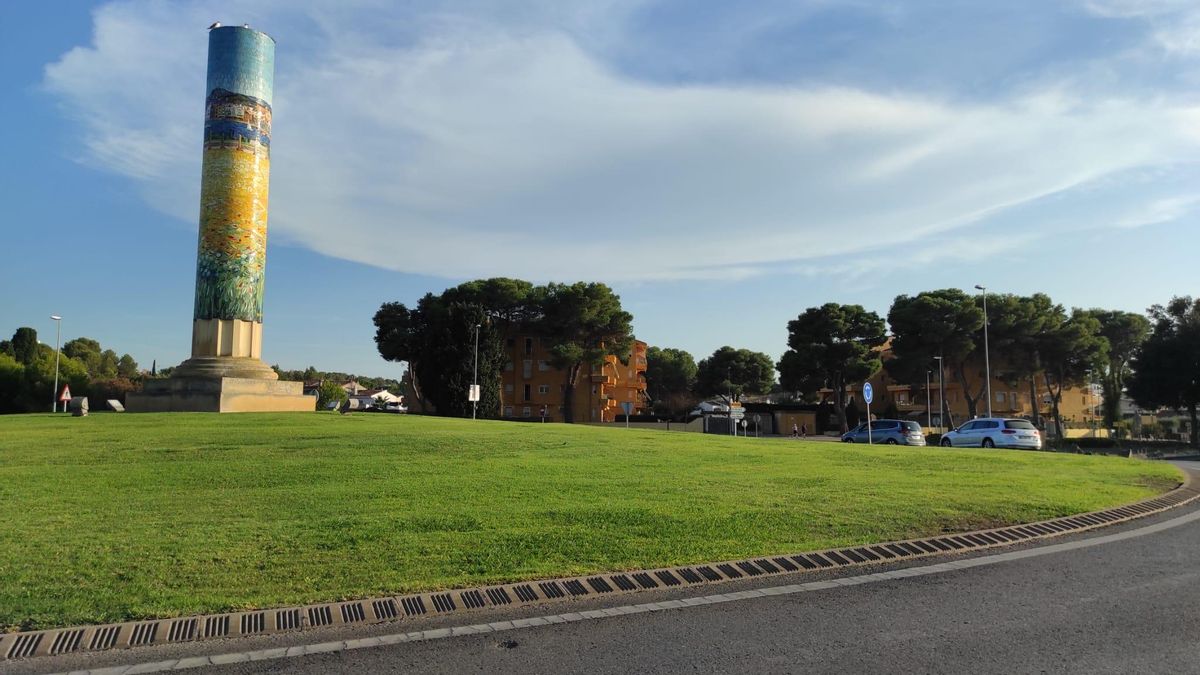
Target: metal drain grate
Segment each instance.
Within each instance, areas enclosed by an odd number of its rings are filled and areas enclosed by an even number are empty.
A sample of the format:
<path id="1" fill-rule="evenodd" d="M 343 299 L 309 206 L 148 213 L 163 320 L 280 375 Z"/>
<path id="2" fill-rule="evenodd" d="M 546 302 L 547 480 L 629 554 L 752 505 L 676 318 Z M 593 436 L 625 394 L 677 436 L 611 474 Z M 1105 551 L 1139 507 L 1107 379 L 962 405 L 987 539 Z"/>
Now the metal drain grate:
<path id="1" fill-rule="evenodd" d="M 436 594 L 431 596 L 432 603 L 436 611 L 441 612 L 448 612 L 453 611 L 457 608 L 450 593 L 444 593 L 442 594 Z"/>
<path id="2" fill-rule="evenodd" d="M 587 583 L 598 593 L 609 593 L 613 591 L 613 587 L 601 577 L 592 577 L 587 579 Z"/>
<path id="3" fill-rule="evenodd" d="M 745 576 L 730 564 L 719 564 L 715 567 L 727 577 L 731 579 L 736 579 Z"/>
<path id="4" fill-rule="evenodd" d="M 578 596 L 587 595 L 588 591 L 580 581 L 576 580 L 568 580 L 563 583 L 563 586 L 571 596 Z"/>
<path id="5" fill-rule="evenodd" d="M 39 645 L 43 637 L 43 633 L 28 633 L 26 634 L 18 635 L 7 653 L 6 658 L 24 658 L 32 655 Z"/>
<path id="6" fill-rule="evenodd" d="M 485 601 L 481 592 L 476 590 L 460 592 L 460 597 L 465 607 L 469 609 L 476 609 L 484 607 Z"/>
<path id="7" fill-rule="evenodd" d="M 308 621 L 309 625 L 318 627 L 332 624 L 333 620 L 332 612 L 329 606 L 324 606 L 310 607 L 307 611 Z"/>
<path id="8" fill-rule="evenodd" d="M 656 588 L 659 586 L 648 573 L 642 572 L 632 574 L 634 582 L 635 580 L 643 589 L 651 589 Z"/>
<path id="9" fill-rule="evenodd" d="M 230 617 L 227 615 L 220 616 L 206 617 L 204 624 L 204 638 L 219 637 L 226 637 L 229 633 Z"/>
<path id="10" fill-rule="evenodd" d="M 179 619 L 172 622 L 168 630 L 168 642 L 172 642 L 189 641 L 194 639 L 198 621 L 194 618 Z"/>
<path id="11" fill-rule="evenodd" d="M 677 586 L 682 584 L 682 582 L 667 570 L 661 570 L 654 573 L 663 583 L 669 587 Z"/>
<path id="12" fill-rule="evenodd" d="M 737 563 L 737 567 L 752 577 L 763 574 L 764 573 L 748 561 L 742 561 Z"/>
<path id="13" fill-rule="evenodd" d="M 300 609 L 288 609 L 275 612 L 275 630 L 294 630 L 302 627 L 302 617 Z"/>
<path id="14" fill-rule="evenodd" d="M 486 591 L 486 595 L 493 605 L 504 605 L 511 604 L 511 598 L 503 588 L 488 588 Z"/>
<path id="15" fill-rule="evenodd" d="M 83 629 L 75 629 L 71 630 L 64 630 L 57 634 L 50 648 L 50 654 L 55 655 L 73 652 L 81 646 L 85 630 Z"/>
<path id="16" fill-rule="evenodd" d="M 255 612 L 253 613 L 245 614 L 241 617 L 240 626 L 240 632 L 245 635 L 265 632 L 265 612 Z"/>
<path id="17" fill-rule="evenodd" d="M 513 587 L 514 592 L 520 601 L 525 602 L 533 602 L 537 600 L 537 595 L 531 586 L 526 584 L 521 584 Z"/>
<path id="18" fill-rule="evenodd" d="M 614 584 L 622 591 L 629 591 L 636 590 L 637 586 L 630 577 L 623 574 L 618 574 L 610 577 Z"/>
<path id="19" fill-rule="evenodd" d="M 148 644 L 152 642 L 157 634 L 158 622 L 148 622 L 135 625 L 128 640 L 128 646 L 140 646 Z"/>
<path id="20" fill-rule="evenodd" d="M 362 603 L 349 603 L 341 605 L 340 610 L 343 623 L 349 623 L 362 622 L 366 621 L 366 615 L 364 607 Z"/>
<path id="21" fill-rule="evenodd" d="M 417 596 L 401 597 L 401 605 L 404 611 L 407 616 L 417 616 L 426 614 L 427 612 L 425 605 L 421 597 Z"/>
<path id="22" fill-rule="evenodd" d="M 678 570 L 680 576 L 686 581 L 691 584 L 703 583 L 702 577 L 694 570 L 689 568 L 682 568 Z"/>
<path id="23" fill-rule="evenodd" d="M 711 567 L 707 566 L 700 566 L 695 569 L 705 578 L 710 581 L 720 581 L 721 577 L 719 573 Z"/>
<path id="24" fill-rule="evenodd" d="M 376 600 L 372 602 L 372 608 L 377 619 L 386 620 L 392 620 L 398 618 L 398 611 L 394 600 L 390 599 Z"/>
<path id="25" fill-rule="evenodd" d="M 541 590 L 544 596 L 549 599 L 554 599 L 561 598 L 565 596 L 564 592 L 557 582 L 538 582 L 538 586 Z"/>
<path id="26" fill-rule="evenodd" d="M 120 626 L 111 626 L 107 627 L 102 627 L 96 630 L 89 643 L 89 650 L 99 650 L 112 648 L 117 642 L 121 628 Z"/>

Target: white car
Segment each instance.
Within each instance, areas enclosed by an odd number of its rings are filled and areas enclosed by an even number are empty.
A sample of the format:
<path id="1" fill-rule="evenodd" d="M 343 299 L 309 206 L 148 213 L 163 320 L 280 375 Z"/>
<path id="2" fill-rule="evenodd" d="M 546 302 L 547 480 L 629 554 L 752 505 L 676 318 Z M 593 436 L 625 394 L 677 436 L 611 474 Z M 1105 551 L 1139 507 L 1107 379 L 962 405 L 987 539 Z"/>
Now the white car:
<path id="1" fill-rule="evenodd" d="M 942 436 L 940 443 L 942 447 L 956 447 L 1015 448 L 1040 450 L 1042 446 L 1042 439 L 1037 428 L 1027 420 L 1015 418 L 979 418 L 968 422 Z"/>

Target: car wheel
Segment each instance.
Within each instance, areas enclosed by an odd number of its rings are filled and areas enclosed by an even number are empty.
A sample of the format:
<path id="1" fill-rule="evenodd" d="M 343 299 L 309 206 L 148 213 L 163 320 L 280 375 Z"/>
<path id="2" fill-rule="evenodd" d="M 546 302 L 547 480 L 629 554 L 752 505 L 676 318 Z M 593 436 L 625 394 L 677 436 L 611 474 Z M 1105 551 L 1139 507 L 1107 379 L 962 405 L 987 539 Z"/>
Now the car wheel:
<path id="1" fill-rule="evenodd" d="M 951 443 L 950 439 L 946 438 L 942 438 L 940 442 L 940 446 L 943 447 L 951 447 Z"/>
<path id="2" fill-rule="evenodd" d="M 853 439 L 849 438 L 843 438 L 842 441 L 844 443 L 853 443 Z"/>
<path id="3" fill-rule="evenodd" d="M 984 438 L 982 443 L 982 447 L 987 448 L 994 448 L 995 446 L 993 441 L 989 438 Z"/>
<path id="4" fill-rule="evenodd" d="M 896 439 L 888 439 L 885 444 L 893 445 L 897 445 L 898 443 Z"/>

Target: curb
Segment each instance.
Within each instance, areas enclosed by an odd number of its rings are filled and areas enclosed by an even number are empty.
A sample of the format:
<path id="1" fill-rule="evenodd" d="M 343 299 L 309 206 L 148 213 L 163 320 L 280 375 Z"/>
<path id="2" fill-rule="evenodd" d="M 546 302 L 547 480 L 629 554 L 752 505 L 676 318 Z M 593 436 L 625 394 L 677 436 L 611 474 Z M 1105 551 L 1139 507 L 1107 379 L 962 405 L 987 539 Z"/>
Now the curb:
<path id="1" fill-rule="evenodd" d="M 1200 497 L 1189 472 L 1184 483 L 1162 496 L 1119 507 L 1050 520 L 965 533 L 776 556 L 766 556 L 704 564 L 591 575 L 273 609 L 0 634 L 0 661 L 7 660 L 135 647 L 301 631 L 308 628 L 403 621 L 433 615 L 466 614 L 491 608 L 507 608 L 671 588 L 700 586 L 734 580 L 825 570 L 844 569 L 895 561 L 975 551 L 1087 531 L 1153 515 L 1190 503 Z"/>

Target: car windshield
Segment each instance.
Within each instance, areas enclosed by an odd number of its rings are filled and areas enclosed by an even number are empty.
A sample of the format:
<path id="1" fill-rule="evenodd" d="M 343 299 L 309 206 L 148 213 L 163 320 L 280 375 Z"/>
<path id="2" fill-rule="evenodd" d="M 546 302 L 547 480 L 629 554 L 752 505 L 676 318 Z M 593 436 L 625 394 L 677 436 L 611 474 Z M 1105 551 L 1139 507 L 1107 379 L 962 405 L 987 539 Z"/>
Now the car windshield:
<path id="1" fill-rule="evenodd" d="M 1014 419 L 1005 420 L 1005 426 L 1009 429 L 1013 429 L 1032 430 L 1036 428 L 1033 424 L 1026 420 Z"/>

